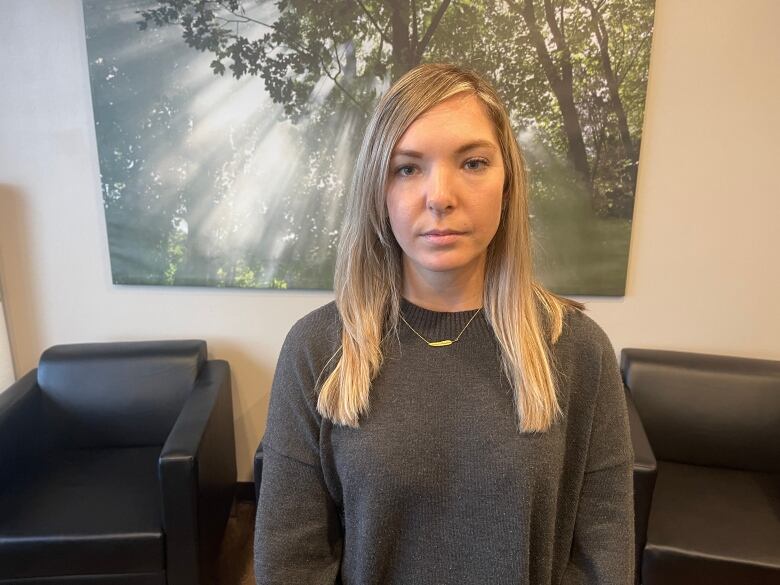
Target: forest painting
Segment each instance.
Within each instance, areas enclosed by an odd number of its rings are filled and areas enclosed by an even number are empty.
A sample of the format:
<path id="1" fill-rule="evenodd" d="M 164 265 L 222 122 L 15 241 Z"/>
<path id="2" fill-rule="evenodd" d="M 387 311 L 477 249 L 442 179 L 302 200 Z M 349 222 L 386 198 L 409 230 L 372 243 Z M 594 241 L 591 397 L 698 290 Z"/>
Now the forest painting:
<path id="1" fill-rule="evenodd" d="M 113 282 L 119 284 L 307 289 L 331 289 L 344 201 L 357 151 L 374 103 L 395 80 L 421 62 L 451 62 L 478 70 L 495 85 L 508 107 L 528 167 L 536 270 L 541 281 L 557 293 L 573 295 L 624 295 L 653 28 L 654 0 L 83 0 L 95 122 Z"/>

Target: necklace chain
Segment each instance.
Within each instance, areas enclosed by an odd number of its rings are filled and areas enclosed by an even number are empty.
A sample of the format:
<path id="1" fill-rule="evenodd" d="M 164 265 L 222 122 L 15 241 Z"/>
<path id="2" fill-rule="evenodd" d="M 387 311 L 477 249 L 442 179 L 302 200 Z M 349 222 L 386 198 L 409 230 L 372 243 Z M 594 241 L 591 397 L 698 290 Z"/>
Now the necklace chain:
<path id="1" fill-rule="evenodd" d="M 455 339 L 448 339 L 437 341 L 429 341 L 419 333 L 407 322 L 402 313 L 398 314 L 404 322 L 411 330 L 414 333 L 427 344 L 432 347 L 439 347 L 448 346 L 458 341 L 463 333 L 480 311 L 481 306 L 472 316 L 464 327 Z"/>

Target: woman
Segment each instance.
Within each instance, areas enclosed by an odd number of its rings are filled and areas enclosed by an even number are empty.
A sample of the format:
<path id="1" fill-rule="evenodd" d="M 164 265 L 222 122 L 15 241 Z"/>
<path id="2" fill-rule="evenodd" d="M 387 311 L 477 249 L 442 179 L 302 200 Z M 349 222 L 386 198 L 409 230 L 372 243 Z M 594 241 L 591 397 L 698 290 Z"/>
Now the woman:
<path id="1" fill-rule="evenodd" d="M 273 584 L 625 584 L 633 582 L 632 452 L 620 372 L 608 336 L 582 311 L 585 306 L 549 292 L 533 279 L 525 171 L 506 110 L 494 90 L 479 74 L 446 64 L 424 64 L 403 75 L 381 99 L 369 123 L 356 164 L 339 250 L 334 285 L 336 298 L 295 323 L 284 343 L 272 386 L 269 415 L 263 442 L 264 459 L 255 530 L 255 572 L 258 585 Z"/>

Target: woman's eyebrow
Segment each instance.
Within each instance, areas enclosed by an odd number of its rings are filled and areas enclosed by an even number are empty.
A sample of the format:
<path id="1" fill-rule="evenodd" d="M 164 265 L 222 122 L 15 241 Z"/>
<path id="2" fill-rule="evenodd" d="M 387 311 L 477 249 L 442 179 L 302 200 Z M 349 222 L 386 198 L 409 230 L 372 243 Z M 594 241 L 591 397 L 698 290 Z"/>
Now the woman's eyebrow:
<path id="1" fill-rule="evenodd" d="M 492 141 L 480 139 L 466 143 L 456 149 L 455 154 L 461 154 L 472 149 L 484 147 L 495 150 L 496 146 Z M 406 156 L 414 158 L 423 158 L 424 155 L 418 151 L 405 149 L 392 152 L 392 156 Z"/>

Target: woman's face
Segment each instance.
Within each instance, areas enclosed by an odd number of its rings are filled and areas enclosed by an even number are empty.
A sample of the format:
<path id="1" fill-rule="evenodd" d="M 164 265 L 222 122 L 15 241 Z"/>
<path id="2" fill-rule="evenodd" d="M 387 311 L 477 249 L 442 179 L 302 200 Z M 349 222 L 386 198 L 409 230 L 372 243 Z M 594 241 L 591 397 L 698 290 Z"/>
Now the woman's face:
<path id="1" fill-rule="evenodd" d="M 487 247 L 497 231 L 501 214 L 503 187 L 505 175 L 503 161 L 494 128 L 481 101 L 473 95 L 456 95 L 435 106 L 417 118 L 407 129 L 394 148 L 390 162 L 386 201 L 392 231 L 404 253 L 404 271 L 413 270 L 421 277 L 438 277 L 434 273 L 450 272 L 452 277 L 465 277 L 473 271 L 483 270 Z"/>

